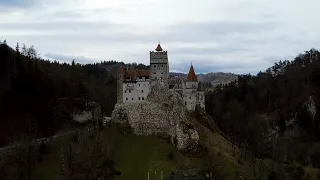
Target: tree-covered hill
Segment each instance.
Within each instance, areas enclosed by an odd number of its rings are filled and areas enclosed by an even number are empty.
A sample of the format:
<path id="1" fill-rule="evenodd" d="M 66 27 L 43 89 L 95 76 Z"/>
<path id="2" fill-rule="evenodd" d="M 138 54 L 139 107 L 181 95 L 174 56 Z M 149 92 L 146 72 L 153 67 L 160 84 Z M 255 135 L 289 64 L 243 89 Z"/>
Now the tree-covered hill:
<path id="1" fill-rule="evenodd" d="M 284 60 L 277 63 L 263 72 L 258 73 L 256 76 L 246 75 L 239 76 L 237 80 L 225 85 L 220 85 L 213 91 L 206 94 L 206 111 L 214 118 L 215 122 L 226 135 L 230 136 L 234 143 L 243 149 L 245 153 L 253 153 L 257 156 L 263 157 L 267 156 L 281 161 L 290 162 L 297 162 L 316 166 L 320 168 L 320 148 L 319 144 L 320 134 L 320 51 L 313 49 L 298 55 L 293 61 Z"/>
<path id="2" fill-rule="evenodd" d="M 104 115 L 110 115 L 116 102 L 116 77 L 109 67 L 120 64 L 118 62 L 112 61 L 82 65 L 73 63 L 71 64 L 48 61 L 38 58 L 36 50 L 32 47 L 27 47 L 24 45 L 20 48 L 18 44 L 15 50 L 5 44 L 0 44 L 0 125 L 0 146 L 14 139 L 18 139 L 22 134 L 29 133 L 36 134 L 36 136 L 45 136 L 54 134 L 63 124 L 69 117 L 64 115 L 62 112 L 68 111 L 67 107 L 61 107 L 60 99 L 68 99 L 72 100 L 77 99 L 84 101 L 90 100 L 100 104 Z"/>

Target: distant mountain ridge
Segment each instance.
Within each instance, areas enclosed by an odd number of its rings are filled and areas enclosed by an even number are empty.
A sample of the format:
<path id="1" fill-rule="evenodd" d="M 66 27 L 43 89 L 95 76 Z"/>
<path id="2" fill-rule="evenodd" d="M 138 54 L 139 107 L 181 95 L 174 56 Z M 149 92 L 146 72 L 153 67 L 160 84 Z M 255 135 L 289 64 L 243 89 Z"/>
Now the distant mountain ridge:
<path id="1" fill-rule="evenodd" d="M 211 73 L 201 74 L 203 73 L 197 74 L 197 76 L 198 80 L 202 82 L 211 82 L 212 86 L 215 86 L 221 83 L 222 84 L 226 84 L 232 81 L 237 79 L 238 75 L 236 74 L 231 73 L 217 72 L 209 72 Z M 171 77 L 172 76 L 181 77 L 186 77 L 187 75 L 186 73 L 182 73 L 170 72 Z"/>

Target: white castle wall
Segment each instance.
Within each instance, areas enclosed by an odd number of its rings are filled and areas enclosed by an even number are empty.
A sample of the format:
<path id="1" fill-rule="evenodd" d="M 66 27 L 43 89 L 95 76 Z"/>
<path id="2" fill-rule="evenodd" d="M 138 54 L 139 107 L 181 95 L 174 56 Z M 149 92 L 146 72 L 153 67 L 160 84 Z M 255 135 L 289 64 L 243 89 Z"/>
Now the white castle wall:
<path id="1" fill-rule="evenodd" d="M 128 83 L 124 82 L 123 85 L 123 102 L 137 102 L 146 100 L 150 90 L 150 82 L 146 80 L 145 81 L 141 80 L 142 81 L 138 81 L 135 83 L 131 83 L 133 82 Z"/>

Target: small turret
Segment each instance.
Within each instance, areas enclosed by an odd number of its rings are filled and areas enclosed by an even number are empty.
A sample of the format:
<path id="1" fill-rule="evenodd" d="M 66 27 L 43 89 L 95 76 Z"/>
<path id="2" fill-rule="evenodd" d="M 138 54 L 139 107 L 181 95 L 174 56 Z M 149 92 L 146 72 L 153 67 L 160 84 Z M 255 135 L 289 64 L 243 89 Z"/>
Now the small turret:
<path id="1" fill-rule="evenodd" d="M 189 72 L 187 76 L 187 81 L 190 81 L 197 82 L 197 77 L 194 70 L 192 63 L 191 66 L 189 70 Z"/>
<path id="2" fill-rule="evenodd" d="M 198 84 L 197 77 L 194 70 L 193 65 L 191 64 L 188 75 L 187 74 L 186 87 L 188 89 L 198 89 Z"/>

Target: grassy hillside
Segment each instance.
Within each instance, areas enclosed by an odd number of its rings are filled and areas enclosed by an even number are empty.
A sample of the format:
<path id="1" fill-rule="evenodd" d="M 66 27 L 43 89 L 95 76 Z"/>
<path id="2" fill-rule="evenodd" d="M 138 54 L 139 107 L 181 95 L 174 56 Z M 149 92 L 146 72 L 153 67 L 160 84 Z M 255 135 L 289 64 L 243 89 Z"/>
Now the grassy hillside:
<path id="1" fill-rule="evenodd" d="M 172 143 L 165 139 L 155 136 L 140 136 L 132 134 L 125 134 L 114 125 L 112 127 L 101 130 L 101 139 L 103 149 L 112 149 L 111 154 L 116 163 L 114 168 L 122 174 L 116 177 L 121 180 L 143 179 L 147 179 L 148 171 L 150 172 L 150 178 L 152 178 L 156 170 L 158 180 L 162 170 L 164 179 L 169 176 L 172 172 L 178 168 L 208 168 L 209 163 L 220 166 L 219 172 L 221 175 L 222 179 L 237 179 L 238 174 L 254 177 L 253 164 L 249 156 L 239 163 L 238 159 L 240 155 L 240 150 L 232 145 L 229 141 L 222 137 L 218 131 L 213 131 L 205 127 L 197 119 L 190 119 L 189 123 L 193 124 L 197 129 L 200 135 L 200 143 L 203 149 L 207 149 L 207 152 L 198 157 L 191 157 L 176 150 Z M 64 136 L 56 139 L 49 145 L 47 153 L 43 156 L 41 162 L 37 157 L 35 168 L 35 179 L 48 180 L 56 180 L 61 179 L 62 165 L 62 152 L 68 152 L 68 148 L 71 142 L 73 148 L 83 148 L 79 143 L 73 141 L 74 136 Z M 256 163 L 256 175 L 262 175 L 262 179 L 266 179 L 270 172 L 280 165 L 272 160 L 265 159 L 262 164 Z M 310 175 L 311 179 L 315 179 L 316 169 L 310 168 L 306 168 Z M 16 176 L 9 176 L 9 179 L 16 179 L 19 171 L 10 171 Z M 90 143 L 87 143 L 87 146 L 94 146 L 95 138 L 89 138 Z M 85 161 L 80 155 L 76 161 Z M 81 133 L 80 138 L 86 137 L 85 133 Z M 263 174 L 259 169 L 263 166 Z M 169 158 L 169 153 L 172 153 L 172 158 Z"/>

